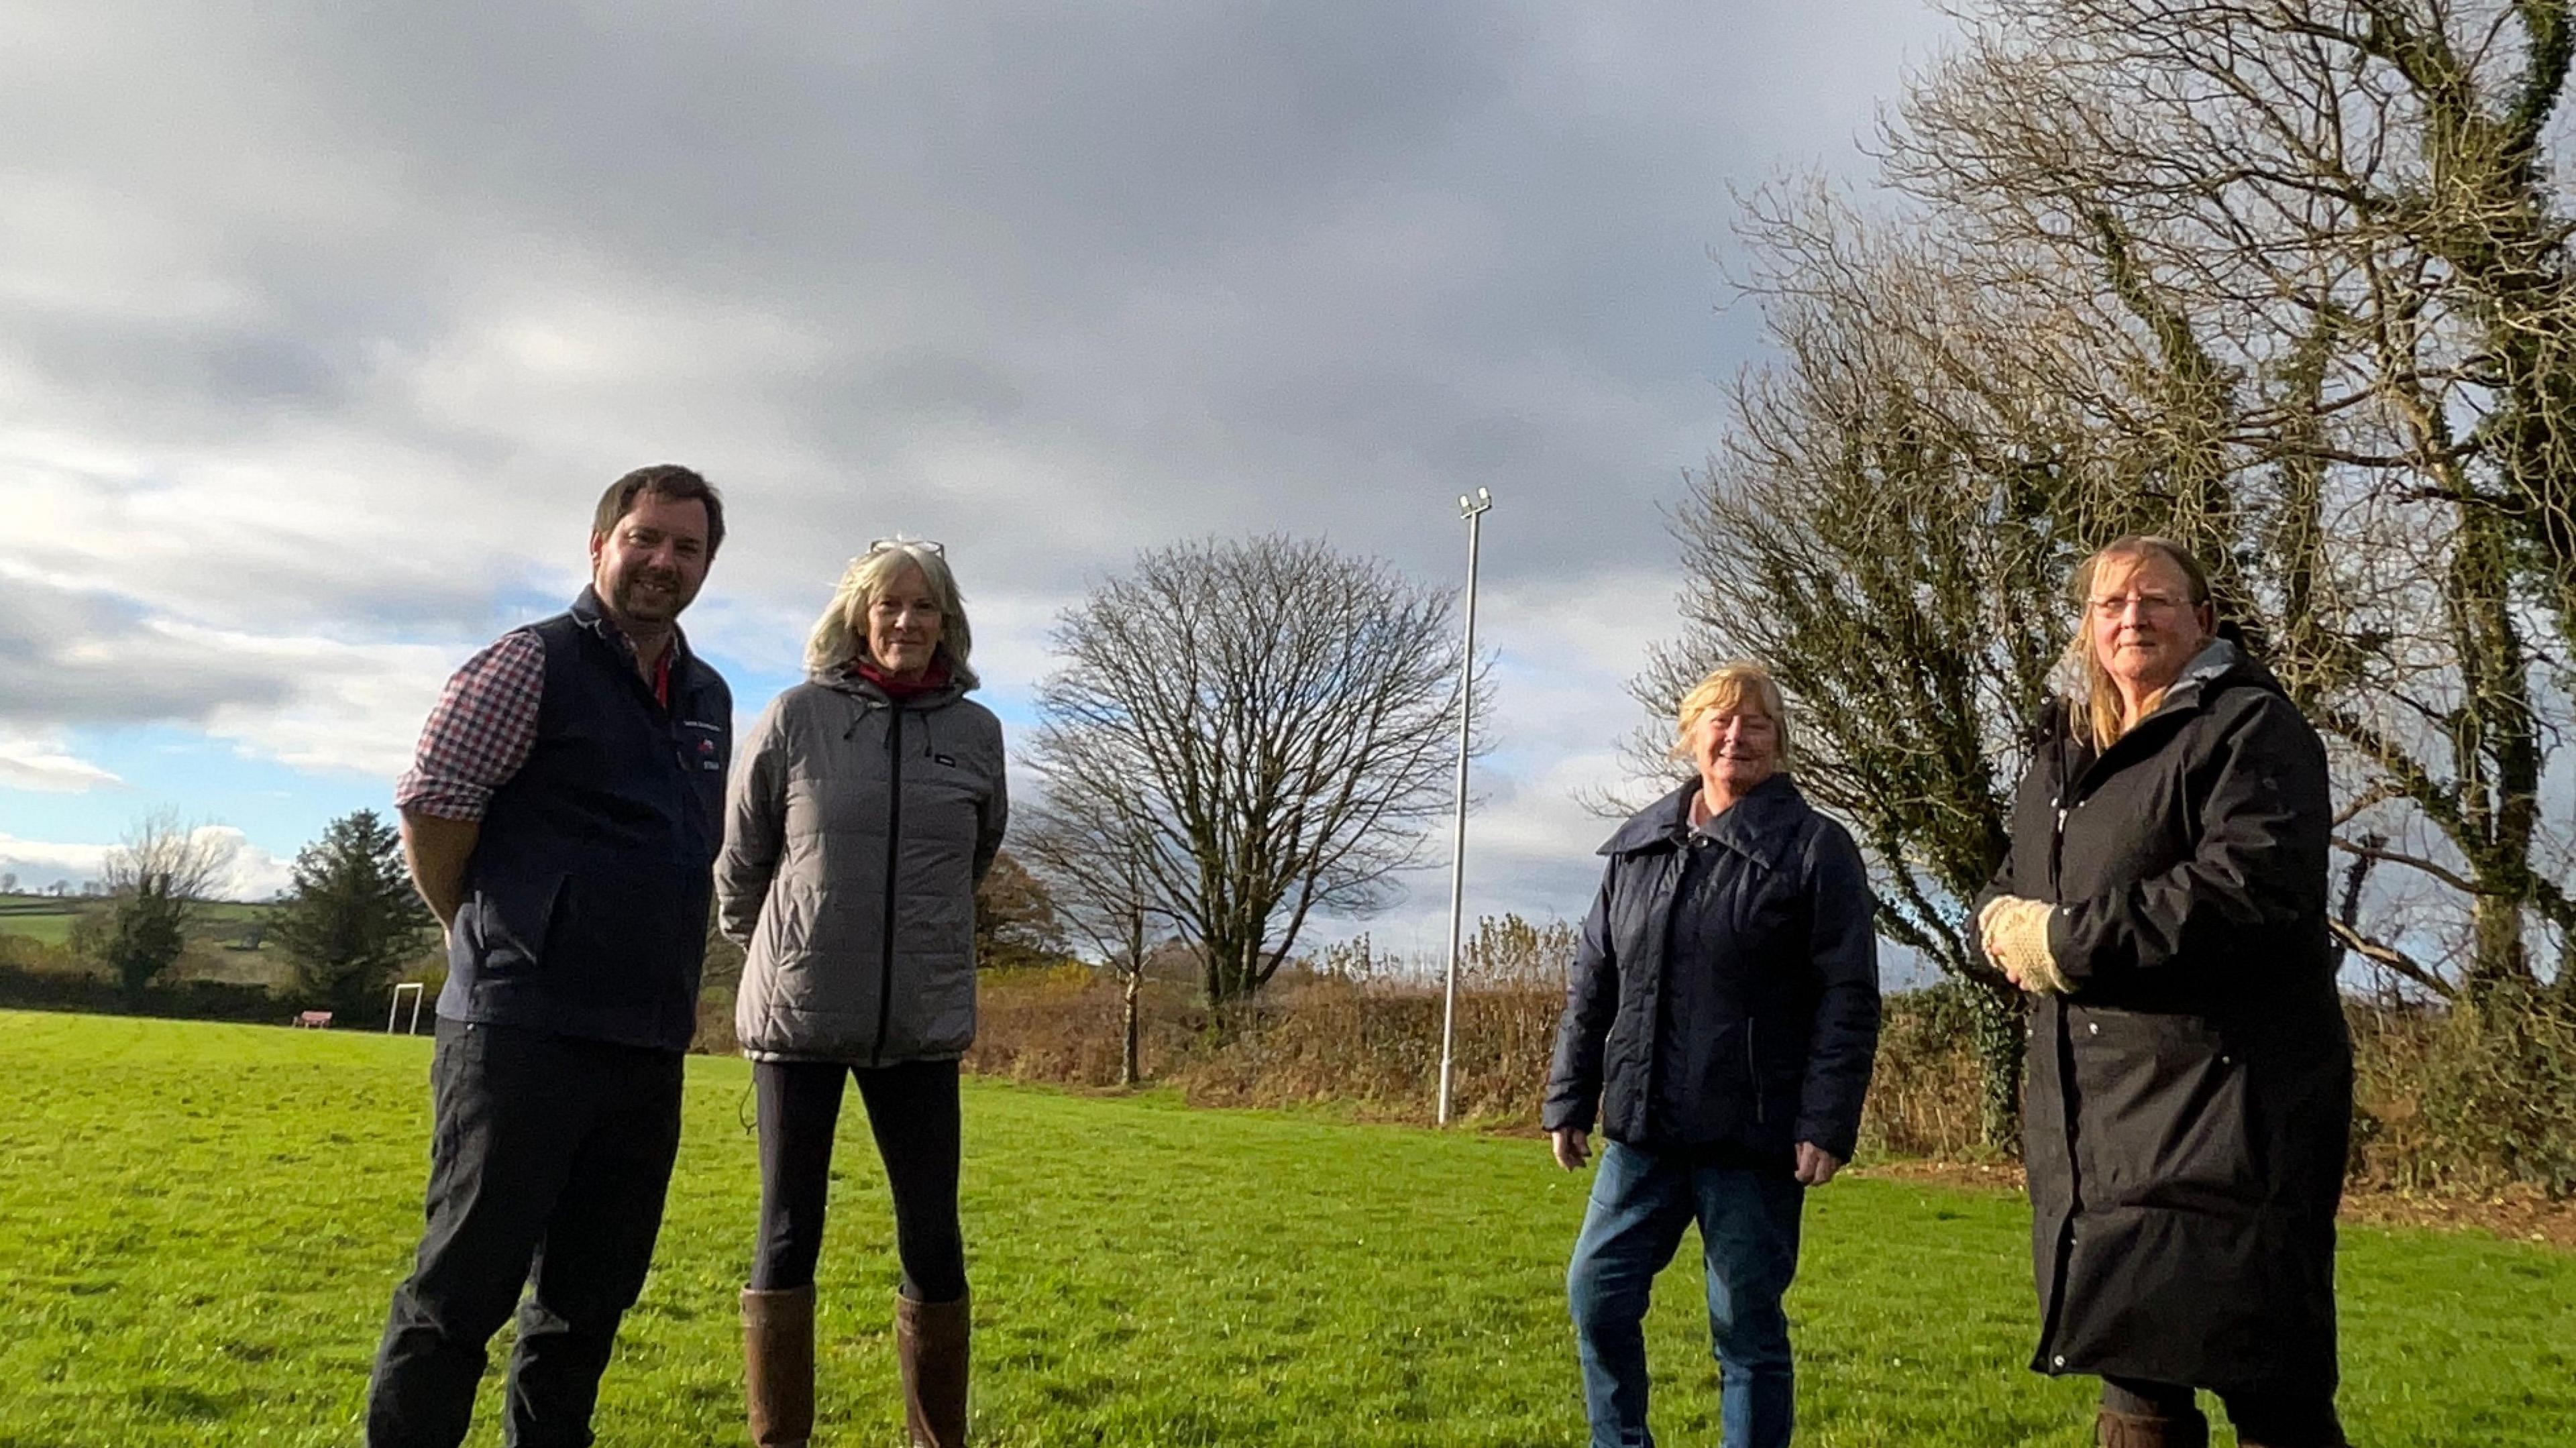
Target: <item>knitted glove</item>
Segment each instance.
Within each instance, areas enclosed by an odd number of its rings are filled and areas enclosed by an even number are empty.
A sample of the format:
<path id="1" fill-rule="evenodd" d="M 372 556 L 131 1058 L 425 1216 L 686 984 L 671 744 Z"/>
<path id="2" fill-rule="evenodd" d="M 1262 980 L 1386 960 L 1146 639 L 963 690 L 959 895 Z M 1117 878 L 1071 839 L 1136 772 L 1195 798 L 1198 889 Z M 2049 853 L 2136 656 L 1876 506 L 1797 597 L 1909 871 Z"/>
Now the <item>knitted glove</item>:
<path id="1" fill-rule="evenodd" d="M 2054 907 L 2045 902 L 2010 896 L 1998 896 L 1979 912 L 1978 923 L 1985 952 L 2025 991 L 2062 993 L 2067 987 L 2049 946 L 2049 920 Z"/>

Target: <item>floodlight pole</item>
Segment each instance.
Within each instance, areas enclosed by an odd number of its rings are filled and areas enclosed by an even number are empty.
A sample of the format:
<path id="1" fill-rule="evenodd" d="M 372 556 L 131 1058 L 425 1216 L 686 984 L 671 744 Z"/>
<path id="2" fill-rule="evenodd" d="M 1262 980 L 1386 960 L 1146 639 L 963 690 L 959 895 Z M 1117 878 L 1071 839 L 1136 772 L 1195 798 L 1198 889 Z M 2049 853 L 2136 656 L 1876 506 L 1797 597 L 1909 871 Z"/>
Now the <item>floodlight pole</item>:
<path id="1" fill-rule="evenodd" d="M 1464 871 L 1475 656 L 1475 625 L 1481 518 L 1493 505 L 1488 490 L 1479 487 L 1473 499 L 1461 494 L 1459 500 L 1461 515 L 1468 524 L 1468 562 L 1465 601 L 1465 633 L 1461 680 L 1461 710 L 1458 747 L 1448 951 L 1445 976 L 1436 1124 L 1446 1127 L 1451 1117 L 1456 994 L 1461 945 Z"/>

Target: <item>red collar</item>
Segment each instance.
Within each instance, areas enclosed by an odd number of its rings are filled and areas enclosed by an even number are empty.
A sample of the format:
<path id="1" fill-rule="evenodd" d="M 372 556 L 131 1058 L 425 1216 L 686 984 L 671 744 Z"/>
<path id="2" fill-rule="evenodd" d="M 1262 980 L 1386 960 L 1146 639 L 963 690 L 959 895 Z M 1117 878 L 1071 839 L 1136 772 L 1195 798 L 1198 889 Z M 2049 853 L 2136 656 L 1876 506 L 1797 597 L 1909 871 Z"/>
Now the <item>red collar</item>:
<path id="1" fill-rule="evenodd" d="M 851 673 L 875 686 L 893 700 L 902 701 L 939 691 L 947 687 L 950 681 L 950 672 L 944 659 L 936 657 L 920 675 L 910 679 L 899 679 L 881 670 L 872 661 L 862 658 L 853 660 L 850 666 Z"/>

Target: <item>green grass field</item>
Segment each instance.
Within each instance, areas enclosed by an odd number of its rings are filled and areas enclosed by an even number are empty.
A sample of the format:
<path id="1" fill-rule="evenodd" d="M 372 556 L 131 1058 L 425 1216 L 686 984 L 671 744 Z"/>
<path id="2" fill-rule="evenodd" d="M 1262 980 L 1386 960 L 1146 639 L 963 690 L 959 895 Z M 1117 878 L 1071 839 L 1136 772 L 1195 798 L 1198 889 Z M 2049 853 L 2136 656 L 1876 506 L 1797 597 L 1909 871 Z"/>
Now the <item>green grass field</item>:
<path id="1" fill-rule="evenodd" d="M 1584 1437 L 1560 1283 L 1587 1186 L 1547 1165 L 1538 1143 L 974 1084 L 969 1088 L 966 1223 L 978 1303 L 976 1429 L 982 1445 L 1571 1445 Z M 417 1232 L 428 1118 L 425 1038 L 0 1012 L 0 1447 L 354 1444 L 372 1344 Z M 2021 1368 L 2030 1338 L 2023 1209 L 2016 1197 L 1850 1178 L 1814 1195 L 1793 1314 L 1799 1335 L 1801 1442 L 1822 1445 L 2089 1444 L 2089 1383 L 2040 1379 Z M 2347 1416 L 2358 1444 L 2564 1447 L 2576 1439 L 2576 1256 L 2472 1235 L 2351 1230 L 2342 1264 Z M 692 1060 L 687 1135 L 656 1271 L 605 1385 L 600 1426 L 607 1445 L 692 1445 L 742 1442 L 735 1301 L 757 1202 L 745 1067 L 733 1060 Z M 822 1445 L 899 1444 L 888 1313 L 893 1273 L 883 1184 L 852 1101 L 825 1259 Z M 1672 1445 L 1714 1442 L 1716 1391 L 1700 1314 L 1695 1252 L 1686 1246 L 1650 1322 L 1659 1433 Z M 489 1382 L 476 1444 L 496 1444 Z"/>

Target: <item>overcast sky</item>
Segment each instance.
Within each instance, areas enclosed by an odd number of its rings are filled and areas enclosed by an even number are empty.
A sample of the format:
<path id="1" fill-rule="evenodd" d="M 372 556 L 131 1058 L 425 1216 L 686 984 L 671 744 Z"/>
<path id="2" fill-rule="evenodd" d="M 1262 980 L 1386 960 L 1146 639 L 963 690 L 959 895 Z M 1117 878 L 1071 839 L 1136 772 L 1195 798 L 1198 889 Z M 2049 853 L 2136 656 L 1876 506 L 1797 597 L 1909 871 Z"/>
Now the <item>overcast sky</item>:
<path id="1" fill-rule="evenodd" d="M 18 0 L 0 14 L 0 842 L 0 865 L 30 883 L 81 878 L 138 814 L 167 805 L 245 836 L 238 890 L 264 895 L 330 816 L 382 809 L 446 672 L 503 628 L 556 610 L 581 584 L 588 507 L 608 480 L 645 461 L 689 462 L 727 490 L 732 536 L 686 626 L 751 714 L 789 682 L 801 637 L 847 555 L 893 531 L 943 539 L 969 597 L 989 703 L 1019 726 L 1054 613 L 1140 548 L 1213 532 L 1314 534 L 1442 582 L 1463 571 L 1462 489 L 1492 488 L 1479 633 L 1500 661 L 1496 742 L 1470 844 L 1470 912 L 1579 913 L 1604 831 L 1574 794 L 1619 779 L 1614 742 L 1640 720 L 1622 685 L 1675 620 L 1676 561 L 1663 516 L 1721 433 L 1717 383 L 1759 356 L 1758 317 L 1725 303 L 1732 187 L 1815 167 L 1858 178 L 1873 113 L 1946 36 L 1919 0 L 1601 5 L 540 5 L 105 6 Z M 1435 868 L 1374 929 L 1400 950 L 1437 944 L 1446 880 Z"/>

